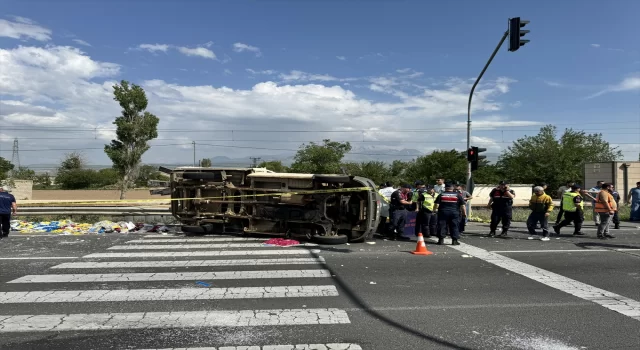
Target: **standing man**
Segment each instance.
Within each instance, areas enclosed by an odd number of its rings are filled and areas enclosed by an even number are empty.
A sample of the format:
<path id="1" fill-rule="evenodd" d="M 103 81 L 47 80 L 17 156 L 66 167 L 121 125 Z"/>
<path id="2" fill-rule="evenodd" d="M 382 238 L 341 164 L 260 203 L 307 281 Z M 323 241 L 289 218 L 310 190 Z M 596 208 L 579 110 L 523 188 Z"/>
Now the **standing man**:
<path id="1" fill-rule="evenodd" d="M 1 186 L 0 189 L 0 239 L 8 236 L 10 232 L 10 228 L 11 214 L 15 215 L 17 211 L 17 205 L 15 197 L 12 194 L 8 193 L 9 189 L 7 186 Z"/>
<path id="2" fill-rule="evenodd" d="M 459 184 L 457 187 L 457 191 L 462 197 L 465 202 L 465 211 L 467 208 L 467 204 L 469 200 L 473 199 L 473 197 L 470 193 L 466 191 L 466 185 Z M 459 231 L 461 234 L 465 232 L 466 225 L 468 218 L 464 217 L 465 218 L 461 218 L 459 226 Z"/>
<path id="3" fill-rule="evenodd" d="M 561 186 L 557 191 L 557 195 L 560 200 L 560 204 L 558 216 L 557 216 L 555 224 L 556 226 L 561 222 L 564 211 L 563 209 L 562 200 L 564 196 L 564 193 L 571 191 L 571 187 L 575 184 L 573 181 L 567 181 L 565 186 Z"/>
<path id="4" fill-rule="evenodd" d="M 420 214 L 423 212 L 421 206 L 424 201 L 424 194 L 426 190 L 425 187 L 426 187 L 422 181 L 415 181 L 416 190 L 412 194 L 411 200 L 413 204 L 411 208 L 412 211 L 416 212 L 415 231 L 414 231 L 416 238 L 418 235 L 418 233 L 426 234 L 426 232 L 422 230 L 424 216 Z"/>
<path id="5" fill-rule="evenodd" d="M 434 189 L 437 194 L 441 194 L 445 191 L 445 187 L 444 178 L 440 178 L 436 179 L 436 184 L 434 187 Z"/>
<path id="6" fill-rule="evenodd" d="M 613 184 L 610 184 L 609 192 L 613 197 L 616 205 L 616 209 L 612 221 L 614 225 L 614 229 L 620 229 L 619 209 L 620 205 L 620 199 L 621 199 L 620 195 L 615 189 Z"/>
<path id="7" fill-rule="evenodd" d="M 591 188 L 588 192 L 589 196 L 592 200 L 592 212 L 595 225 L 595 226 L 599 226 L 600 222 L 600 217 L 595 210 L 596 198 L 599 192 L 601 191 L 603 182 L 605 181 L 597 181 L 597 183 L 595 187 Z"/>
<path id="8" fill-rule="evenodd" d="M 544 189 L 540 185 L 533 188 L 534 193 L 529 201 L 529 207 L 532 211 L 527 220 L 527 227 L 530 235 L 527 239 L 534 239 L 536 235 L 536 224 L 539 223 L 542 230 L 543 235 L 541 238 L 542 241 L 549 241 L 548 220 L 550 214 L 553 210 L 553 202 L 550 196 L 545 193 Z"/>
<path id="9" fill-rule="evenodd" d="M 617 207 L 614 199 L 610 192 L 609 193 L 610 184 L 604 182 L 601 186 L 601 191 L 598 193 L 594 209 L 596 213 L 600 216 L 600 223 L 598 226 L 597 237 L 601 239 L 610 238 L 616 238 L 609 233 L 609 228 Z"/>
<path id="10" fill-rule="evenodd" d="M 411 189 L 410 185 L 406 184 L 401 186 L 401 188 L 393 192 L 390 197 L 390 207 L 391 229 L 388 235 L 390 240 L 404 239 L 403 234 L 407 216 L 407 210 L 406 206 L 410 206 L 413 203 L 408 199 L 408 195 Z"/>
<path id="11" fill-rule="evenodd" d="M 630 190 L 627 201 L 631 208 L 630 217 L 630 221 L 640 221 L 640 181 L 636 183 L 636 188 Z"/>
<path id="12" fill-rule="evenodd" d="M 395 191 L 392 182 L 388 181 L 382 185 L 382 188 L 379 192 L 383 200 L 382 200 L 380 212 L 381 219 L 380 225 L 378 231 L 383 235 L 387 235 L 390 231 L 390 215 L 389 211 L 390 205 L 389 206 L 391 194 Z"/>
<path id="13" fill-rule="evenodd" d="M 509 188 L 509 184 L 508 181 L 501 181 L 499 185 L 490 192 L 490 200 L 487 206 L 492 209 L 489 238 L 495 236 L 497 227 L 500 222 L 502 222 L 502 228 L 501 237 L 506 237 L 511 223 L 513 199 L 515 196 L 515 192 Z"/>
<path id="14" fill-rule="evenodd" d="M 452 240 L 452 245 L 459 245 L 459 233 L 458 228 L 460 217 L 466 217 L 465 202 L 461 195 L 454 190 L 454 186 L 448 183 L 445 187 L 445 191 L 435 199 L 434 210 L 437 210 L 438 216 L 438 245 L 442 245 L 447 234 L 447 225 L 449 229 Z"/>
<path id="15" fill-rule="evenodd" d="M 574 226 L 574 233 L 572 234 L 579 236 L 584 235 L 581 231 L 583 220 L 584 222 L 584 201 L 582 195 L 585 191 L 581 191 L 581 186 L 575 183 L 571 188 L 571 192 L 565 192 L 563 196 L 562 202 L 564 213 L 564 219 L 560 224 L 553 226 L 554 231 L 558 236 L 560 233 L 560 229 L 573 221 Z"/>
<path id="16" fill-rule="evenodd" d="M 437 215 L 435 209 L 435 200 L 440 196 L 435 191 L 433 187 L 428 186 L 426 190 L 418 200 L 419 206 L 419 211 L 418 215 L 422 216 L 421 221 L 421 231 L 426 238 L 439 235 L 436 229 L 437 225 Z"/>

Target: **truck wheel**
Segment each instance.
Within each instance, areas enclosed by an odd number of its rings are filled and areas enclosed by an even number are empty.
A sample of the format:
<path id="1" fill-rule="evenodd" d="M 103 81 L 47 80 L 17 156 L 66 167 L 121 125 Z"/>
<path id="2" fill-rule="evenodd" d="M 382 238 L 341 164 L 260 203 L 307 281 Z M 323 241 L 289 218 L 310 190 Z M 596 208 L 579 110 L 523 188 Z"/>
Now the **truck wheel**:
<path id="1" fill-rule="evenodd" d="M 182 232 L 186 233 L 197 234 L 203 234 L 206 232 L 204 226 L 196 225 L 185 225 L 181 227 Z"/>
<path id="2" fill-rule="evenodd" d="M 319 244 L 328 244 L 333 245 L 340 244 L 344 244 L 348 242 L 348 237 L 345 235 L 323 236 L 318 235 L 314 235 L 312 238 L 313 241 Z"/>
<path id="3" fill-rule="evenodd" d="M 220 173 L 206 172 L 186 172 L 182 174 L 183 179 L 190 180 L 211 180 L 219 182 L 222 181 L 222 176 Z"/>

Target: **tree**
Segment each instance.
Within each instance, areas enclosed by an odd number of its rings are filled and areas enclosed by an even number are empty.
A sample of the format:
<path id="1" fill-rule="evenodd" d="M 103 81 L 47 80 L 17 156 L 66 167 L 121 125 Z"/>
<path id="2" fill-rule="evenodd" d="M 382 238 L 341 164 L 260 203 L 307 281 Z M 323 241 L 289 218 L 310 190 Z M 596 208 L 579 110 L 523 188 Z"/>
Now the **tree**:
<path id="1" fill-rule="evenodd" d="M 375 184 L 379 185 L 386 181 L 391 181 L 392 176 L 390 166 L 385 163 L 381 161 L 367 161 L 369 162 L 353 163 L 343 163 L 343 166 L 347 171 L 350 175 L 359 176 L 367 178 L 372 180 Z"/>
<path id="2" fill-rule="evenodd" d="M 135 186 L 142 187 L 147 187 L 150 180 L 168 180 L 168 177 L 162 173 L 155 167 L 151 165 L 145 165 L 140 166 L 135 182 Z"/>
<path id="3" fill-rule="evenodd" d="M 411 164 L 407 167 L 405 178 L 412 182 L 416 180 L 426 181 L 427 183 L 434 184 L 437 178 L 443 178 L 448 182 L 454 182 L 465 183 L 468 164 L 466 157 L 466 152 L 461 152 L 454 149 L 449 151 L 437 150 L 428 155 L 419 157 Z"/>
<path id="4" fill-rule="evenodd" d="M 120 199 L 125 199 L 126 192 L 136 179 L 136 174 L 143 154 L 150 148 L 147 142 L 158 137 L 157 128 L 159 120 L 156 116 L 146 111 L 148 101 L 144 90 L 139 86 L 123 80 L 119 85 L 114 85 L 114 99 L 122 107 L 121 116 L 117 117 L 114 122 L 116 126 L 116 140 L 112 140 L 110 145 L 105 145 L 105 152 L 112 161 L 120 176 Z"/>
<path id="5" fill-rule="evenodd" d="M 263 161 L 257 166 L 261 168 L 266 168 L 272 171 L 279 173 L 286 173 L 290 171 L 289 167 L 283 165 L 281 161 Z"/>
<path id="6" fill-rule="evenodd" d="M 40 174 L 35 177 L 34 182 L 34 189 L 47 189 L 51 188 L 52 184 L 52 181 L 50 176 L 48 172 L 44 174 Z"/>
<path id="7" fill-rule="evenodd" d="M 72 153 L 65 154 L 65 156 L 61 162 L 60 166 L 58 169 L 59 172 L 71 170 L 75 170 L 82 169 L 86 165 L 86 161 L 82 153 L 78 152 L 70 152 Z"/>
<path id="8" fill-rule="evenodd" d="M 613 147 L 603 139 L 602 134 L 587 134 L 582 131 L 576 131 L 572 129 L 566 129 L 560 138 L 557 138 L 557 130 L 555 126 L 548 125 L 541 128 L 537 136 L 526 136 L 515 141 L 499 158 L 498 165 L 504 173 L 505 177 L 513 183 L 529 183 L 534 184 L 542 182 L 546 182 L 551 189 L 557 188 L 569 180 L 577 180 L 582 178 L 585 162 L 605 162 L 618 160 L 622 157 L 622 153 L 617 147 Z"/>
<path id="9" fill-rule="evenodd" d="M 35 180 L 36 176 L 35 171 L 30 169 L 26 167 L 17 167 L 19 168 L 14 171 L 12 178 L 18 180 Z"/>
<path id="10" fill-rule="evenodd" d="M 291 167 L 293 172 L 302 173 L 332 174 L 337 173 L 341 173 L 340 167 L 341 161 L 344 157 L 352 148 L 349 142 L 344 143 L 332 141 L 325 139 L 322 145 L 312 142 L 306 145 L 304 143 L 297 152 L 294 158 L 294 162 Z"/>
<path id="11" fill-rule="evenodd" d="M 207 158 L 205 158 L 200 161 L 200 166 L 203 167 L 211 167 L 212 165 L 211 159 Z"/>
<path id="12" fill-rule="evenodd" d="M 14 166 L 11 162 L 7 160 L 2 157 L 0 157 L 0 181 L 7 179 L 11 170 L 13 170 Z"/>
<path id="13" fill-rule="evenodd" d="M 90 187 L 96 178 L 96 172 L 92 170 L 84 168 L 86 163 L 86 161 L 81 153 L 77 152 L 73 152 L 65 155 L 58 169 L 55 181 L 60 187 L 62 189 L 67 189 L 71 190 L 76 189 L 85 189 Z"/>

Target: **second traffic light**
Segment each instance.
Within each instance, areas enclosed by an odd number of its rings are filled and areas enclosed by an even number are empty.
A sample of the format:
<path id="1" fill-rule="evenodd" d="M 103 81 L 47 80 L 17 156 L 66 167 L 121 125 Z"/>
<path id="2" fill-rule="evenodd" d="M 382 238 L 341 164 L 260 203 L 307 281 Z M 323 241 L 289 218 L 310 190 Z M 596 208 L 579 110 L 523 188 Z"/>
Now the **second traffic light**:
<path id="1" fill-rule="evenodd" d="M 518 50 L 522 46 L 529 42 L 529 40 L 524 40 L 521 38 L 529 32 L 529 30 L 522 30 L 522 28 L 530 22 L 526 20 L 521 20 L 519 16 L 515 18 L 509 18 L 509 51 L 513 52 Z"/>
<path id="2" fill-rule="evenodd" d="M 467 156 L 468 160 L 471 164 L 471 170 L 473 171 L 478 169 L 480 160 L 486 159 L 486 156 L 482 155 L 479 154 L 488 150 L 485 148 L 481 148 L 473 146 L 467 150 Z"/>

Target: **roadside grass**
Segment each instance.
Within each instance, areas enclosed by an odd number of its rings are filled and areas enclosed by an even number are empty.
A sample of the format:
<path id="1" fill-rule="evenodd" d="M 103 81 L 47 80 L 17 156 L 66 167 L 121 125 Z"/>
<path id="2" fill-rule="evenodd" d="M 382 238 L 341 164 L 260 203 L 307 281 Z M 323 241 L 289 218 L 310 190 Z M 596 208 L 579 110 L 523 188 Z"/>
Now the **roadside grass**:
<path id="1" fill-rule="evenodd" d="M 472 207 L 471 214 L 471 221 L 475 221 L 490 222 L 491 210 L 485 207 Z M 512 221 L 517 222 L 525 222 L 531 212 L 528 208 L 520 207 L 515 207 L 513 211 Z M 630 217 L 630 206 L 624 206 L 619 207 L 619 216 L 621 221 L 628 221 Z M 585 221 L 592 221 L 593 219 L 592 211 L 591 207 L 586 207 L 584 213 Z M 555 222 L 559 211 L 559 209 L 554 209 L 550 216 L 549 222 Z"/>

